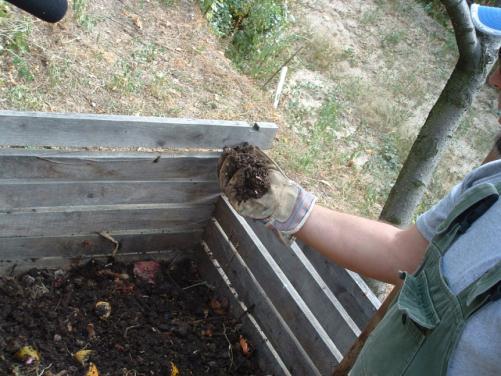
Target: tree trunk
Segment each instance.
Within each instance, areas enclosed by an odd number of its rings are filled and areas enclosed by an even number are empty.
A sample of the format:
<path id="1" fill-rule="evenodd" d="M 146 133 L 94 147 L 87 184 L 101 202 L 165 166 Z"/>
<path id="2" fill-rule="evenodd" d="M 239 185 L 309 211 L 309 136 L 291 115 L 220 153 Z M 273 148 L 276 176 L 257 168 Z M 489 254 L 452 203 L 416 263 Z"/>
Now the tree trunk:
<path id="1" fill-rule="evenodd" d="M 490 68 L 496 57 L 500 41 L 476 32 L 471 22 L 468 8 L 465 1 L 443 0 L 453 24 L 460 53 L 459 59 L 446 85 L 429 114 L 414 143 L 384 206 L 379 219 L 398 225 L 406 226 L 410 223 L 414 212 L 421 200 L 448 142 L 452 137 L 465 113 L 470 107 L 474 97 L 478 92 L 484 83 Z"/>

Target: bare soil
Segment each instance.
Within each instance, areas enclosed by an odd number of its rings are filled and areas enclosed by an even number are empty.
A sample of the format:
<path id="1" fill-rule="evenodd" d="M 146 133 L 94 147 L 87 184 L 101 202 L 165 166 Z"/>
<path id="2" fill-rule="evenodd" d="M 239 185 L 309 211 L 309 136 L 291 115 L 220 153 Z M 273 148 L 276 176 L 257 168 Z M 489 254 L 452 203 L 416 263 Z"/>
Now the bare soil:
<path id="1" fill-rule="evenodd" d="M 245 333 L 241 333 L 238 321 L 227 314 L 227 303 L 201 280 L 196 263 L 188 258 L 180 262 L 156 264 L 159 268 L 142 269 L 139 273 L 137 265 L 116 263 L 103 264 L 93 261 L 67 272 L 60 270 L 32 270 L 16 278 L 0 277 L 0 375 L 40 375 L 45 368 L 44 375 L 84 375 L 91 362 L 95 364 L 101 376 L 175 375 L 174 367 L 183 375 L 253 375 L 262 374 L 253 360 L 253 354 L 244 350 Z M 32 346 L 40 353 L 41 362 L 21 362 L 14 354 L 24 346 Z M 92 350 L 90 358 L 82 366 L 73 355 L 82 349 Z M 111 304 L 111 316 L 103 319 L 103 311 L 95 308 L 99 301 Z"/>

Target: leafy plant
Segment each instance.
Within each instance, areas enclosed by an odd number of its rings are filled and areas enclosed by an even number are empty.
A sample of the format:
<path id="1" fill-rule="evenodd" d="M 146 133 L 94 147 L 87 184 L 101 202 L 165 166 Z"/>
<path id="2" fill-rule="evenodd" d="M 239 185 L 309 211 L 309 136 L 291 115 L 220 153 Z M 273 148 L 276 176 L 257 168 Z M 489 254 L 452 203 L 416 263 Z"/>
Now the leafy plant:
<path id="1" fill-rule="evenodd" d="M 16 55 L 13 58 L 13 63 L 17 70 L 19 76 L 28 81 L 32 81 L 35 79 L 34 78 L 29 68 L 29 66 L 27 62 L 22 58 Z"/>
<path id="2" fill-rule="evenodd" d="M 73 8 L 74 16 L 78 24 L 84 28 L 88 30 L 92 28 L 96 24 L 97 20 L 95 17 L 93 17 L 87 13 L 88 4 L 87 0 L 73 0 Z"/>
<path id="3" fill-rule="evenodd" d="M 282 30 L 287 24 L 288 18 L 287 8 L 283 0 L 200 0 L 201 8 L 216 34 L 228 40 L 227 54 L 240 69 L 253 76 L 265 75 L 277 68 L 277 64 L 273 60 L 289 46 L 291 38 L 283 35 Z"/>

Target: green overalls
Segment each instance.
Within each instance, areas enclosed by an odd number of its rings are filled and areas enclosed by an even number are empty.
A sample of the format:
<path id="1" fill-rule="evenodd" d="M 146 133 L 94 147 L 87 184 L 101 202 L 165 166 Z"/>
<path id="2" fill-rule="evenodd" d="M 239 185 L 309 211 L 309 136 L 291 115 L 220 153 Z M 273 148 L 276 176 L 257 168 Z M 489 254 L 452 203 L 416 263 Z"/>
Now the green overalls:
<path id="1" fill-rule="evenodd" d="M 448 217 L 439 227 L 427 250 L 424 262 L 415 274 L 400 273 L 404 281 L 401 291 L 383 319 L 369 337 L 350 374 L 354 376 L 368 375 L 393 376 L 407 375 L 418 376 L 446 375 L 450 357 L 456 346 L 468 318 L 484 305 L 501 297 L 501 262 L 499 262 L 485 274 L 457 295 L 451 292 L 441 272 L 440 261 L 451 245 L 477 219 L 498 199 L 501 188 L 501 184 L 496 185 L 485 183 L 472 188 L 466 192 Z"/>

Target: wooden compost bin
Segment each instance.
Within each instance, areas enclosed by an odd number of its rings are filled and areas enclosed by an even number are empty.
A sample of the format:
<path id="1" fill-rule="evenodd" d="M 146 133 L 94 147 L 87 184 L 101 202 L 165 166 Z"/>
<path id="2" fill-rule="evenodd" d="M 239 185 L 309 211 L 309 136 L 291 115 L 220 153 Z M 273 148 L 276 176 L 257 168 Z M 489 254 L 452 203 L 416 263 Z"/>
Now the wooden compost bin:
<path id="1" fill-rule="evenodd" d="M 358 275 L 329 262 L 307 247 L 295 242 L 288 248 L 260 223 L 240 217 L 220 195 L 216 174 L 216 166 L 220 151 L 210 151 L 245 141 L 270 149 L 277 127 L 270 123 L 73 114 L 0 111 L 0 266 L 2 274 L 10 274 L 36 267 L 66 267 L 95 258 L 109 257 L 116 244 L 98 233 L 106 232 L 119 243 L 117 258 L 123 260 L 151 257 L 166 260 L 182 252 L 193 251 L 205 278 L 230 300 L 232 313 L 242 321 L 243 329 L 256 349 L 256 358 L 263 370 L 275 375 L 329 375 L 378 307 L 379 302 Z"/>

